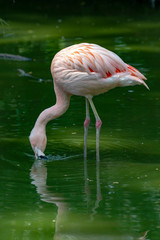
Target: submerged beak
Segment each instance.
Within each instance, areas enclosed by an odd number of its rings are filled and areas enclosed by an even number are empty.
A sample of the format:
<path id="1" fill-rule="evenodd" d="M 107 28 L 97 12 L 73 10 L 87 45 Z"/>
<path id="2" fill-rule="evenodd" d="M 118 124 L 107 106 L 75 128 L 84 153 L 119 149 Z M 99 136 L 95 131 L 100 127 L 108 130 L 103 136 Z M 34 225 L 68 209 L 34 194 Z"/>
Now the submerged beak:
<path id="1" fill-rule="evenodd" d="M 36 159 L 48 159 L 46 155 L 45 157 L 45 154 L 37 147 L 35 147 L 35 155 Z"/>

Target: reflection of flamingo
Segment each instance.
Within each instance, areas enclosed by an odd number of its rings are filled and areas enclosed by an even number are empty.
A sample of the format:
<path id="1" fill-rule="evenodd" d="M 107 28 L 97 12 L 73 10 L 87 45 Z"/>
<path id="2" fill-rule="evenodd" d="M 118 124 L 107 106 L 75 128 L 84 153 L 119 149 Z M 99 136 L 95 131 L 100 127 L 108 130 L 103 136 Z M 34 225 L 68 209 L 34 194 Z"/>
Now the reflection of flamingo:
<path id="1" fill-rule="evenodd" d="M 58 238 L 59 235 L 61 235 L 61 231 L 63 230 L 63 224 L 65 227 L 65 222 L 67 222 L 67 219 L 68 205 L 63 197 L 59 196 L 60 194 L 52 192 L 48 190 L 47 181 L 47 168 L 44 163 L 44 162 L 37 160 L 36 160 L 33 165 L 31 169 L 30 175 L 33 181 L 32 180 L 32 184 L 36 186 L 37 193 L 40 195 L 42 201 L 55 204 L 57 206 L 58 210 L 56 220 L 52 220 L 55 222 L 55 234 L 54 239 L 60 239 L 60 237 Z"/>
<path id="2" fill-rule="evenodd" d="M 46 125 L 49 121 L 58 117 L 64 113 L 69 108 L 70 95 L 78 95 L 86 97 L 86 119 L 84 123 L 85 131 L 85 139 L 86 139 L 88 127 L 90 122 L 89 109 L 89 104 L 90 104 L 96 119 L 97 152 L 99 152 L 99 135 L 102 122 L 97 112 L 92 100 L 92 96 L 106 92 L 113 88 L 123 86 L 142 84 L 149 88 L 144 81 L 146 79 L 138 70 L 122 61 L 116 54 L 97 45 L 93 44 L 82 43 L 64 49 L 57 53 L 52 62 L 51 67 L 51 72 L 54 79 L 54 88 L 57 100 L 55 105 L 46 109 L 40 114 L 30 135 L 30 142 L 36 157 L 45 157 L 44 153 L 43 153 L 46 147 L 47 140 L 46 133 Z"/>
<path id="3" fill-rule="evenodd" d="M 80 238 L 76 237 L 77 233 L 74 229 L 75 226 L 79 226 L 81 229 L 81 235 L 85 234 L 86 224 L 89 224 L 88 219 L 88 215 L 85 216 L 81 222 L 81 218 L 71 211 L 73 198 L 70 199 L 69 197 L 65 198 L 62 196 L 66 194 L 52 191 L 53 185 L 47 186 L 47 166 L 45 165 L 45 161 L 41 160 L 36 160 L 33 164 L 30 172 L 30 176 L 32 180 L 32 184 L 36 186 L 36 190 L 39 195 L 41 200 L 45 202 L 55 204 L 57 207 L 57 215 L 53 222 L 55 223 L 55 227 L 54 240 L 71 239 L 78 239 Z M 92 223 L 99 207 L 99 204 L 102 199 L 101 192 L 99 167 L 100 161 L 96 161 L 96 184 L 97 182 L 96 190 L 97 190 L 95 206 L 92 209 L 91 217 Z M 87 211 L 90 204 L 91 204 L 90 199 L 90 194 L 88 181 L 87 160 L 85 157 L 84 162 L 84 176 L 87 204 Z M 93 234 L 86 236 L 84 235 L 81 239 L 93 239 Z M 72 192 L 71 196 L 73 197 L 73 193 L 71 189 L 76 189 L 73 184 L 73 188 L 70 189 L 71 185 L 69 183 L 68 188 L 68 192 Z M 73 218 L 75 224 L 73 224 Z M 97 225 L 97 219 L 96 222 Z"/>

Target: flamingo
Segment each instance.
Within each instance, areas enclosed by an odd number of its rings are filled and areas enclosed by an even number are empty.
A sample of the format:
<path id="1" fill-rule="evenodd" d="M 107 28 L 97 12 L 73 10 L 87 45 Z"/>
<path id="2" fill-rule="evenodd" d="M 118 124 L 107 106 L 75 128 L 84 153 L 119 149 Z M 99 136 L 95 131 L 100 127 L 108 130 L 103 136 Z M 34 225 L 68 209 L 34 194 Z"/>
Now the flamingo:
<path id="1" fill-rule="evenodd" d="M 138 85 L 143 84 L 148 89 L 147 84 L 143 81 L 147 79 L 135 68 L 126 63 L 116 54 L 96 44 L 80 43 L 81 44 L 76 44 L 63 49 L 56 54 L 53 59 L 51 65 L 51 73 L 54 80 L 54 89 L 56 96 L 56 104 L 42 111 L 37 119 L 29 137 L 30 142 L 36 158 L 46 158 L 44 152 L 47 143 L 46 130 L 46 126 L 48 122 L 60 116 L 65 113 L 69 106 L 71 96 L 73 95 L 84 96 L 86 100 L 86 117 L 84 122 L 85 136 L 87 135 L 88 129 L 90 123 L 89 106 L 90 105 L 95 117 L 96 123 L 96 148 L 99 152 L 99 138 L 102 122 L 93 103 L 92 97 L 108 91 L 116 87 L 120 87 Z"/>

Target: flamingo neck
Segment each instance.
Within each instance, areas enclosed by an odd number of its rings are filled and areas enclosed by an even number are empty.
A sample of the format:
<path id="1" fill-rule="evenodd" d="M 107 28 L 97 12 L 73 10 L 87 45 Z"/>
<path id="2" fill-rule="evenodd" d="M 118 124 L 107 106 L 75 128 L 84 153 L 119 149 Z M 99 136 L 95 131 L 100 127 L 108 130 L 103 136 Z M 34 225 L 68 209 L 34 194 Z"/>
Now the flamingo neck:
<path id="1" fill-rule="evenodd" d="M 65 113 L 69 106 L 70 99 L 70 95 L 69 95 L 62 90 L 58 87 L 55 84 L 54 87 L 56 95 L 56 104 L 49 108 L 48 108 L 41 112 L 35 124 L 35 127 L 33 128 L 40 128 L 45 130 L 47 123 L 52 120 L 57 118 L 63 114 Z"/>

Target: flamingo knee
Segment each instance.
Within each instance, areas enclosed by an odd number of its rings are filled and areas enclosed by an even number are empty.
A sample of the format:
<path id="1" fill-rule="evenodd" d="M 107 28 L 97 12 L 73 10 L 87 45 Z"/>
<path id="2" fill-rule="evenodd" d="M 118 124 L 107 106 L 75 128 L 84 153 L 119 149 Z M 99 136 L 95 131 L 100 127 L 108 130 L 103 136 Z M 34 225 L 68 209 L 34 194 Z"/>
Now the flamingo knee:
<path id="1" fill-rule="evenodd" d="M 90 122 L 90 118 L 86 118 L 84 122 L 84 127 L 87 128 L 89 127 Z"/>
<path id="2" fill-rule="evenodd" d="M 101 118 L 100 120 L 99 118 L 96 122 L 96 129 L 100 129 L 102 124 Z"/>

